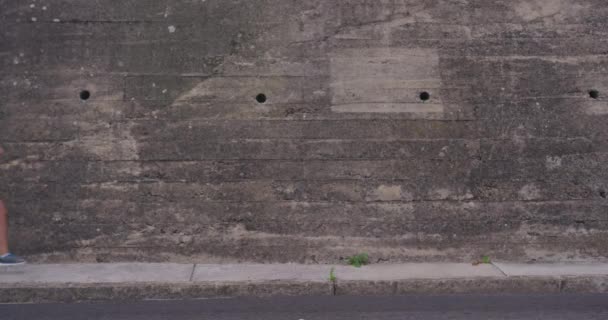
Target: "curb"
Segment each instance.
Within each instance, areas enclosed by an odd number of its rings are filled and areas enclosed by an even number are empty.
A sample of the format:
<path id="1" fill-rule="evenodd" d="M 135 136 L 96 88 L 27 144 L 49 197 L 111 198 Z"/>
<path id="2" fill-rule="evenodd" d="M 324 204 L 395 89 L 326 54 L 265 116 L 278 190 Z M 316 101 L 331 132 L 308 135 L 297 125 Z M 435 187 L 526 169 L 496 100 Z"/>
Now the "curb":
<path id="1" fill-rule="evenodd" d="M 4 284 L 0 290 L 0 303 L 41 303 L 64 302 L 105 301 L 127 301 L 163 299 L 197 299 L 206 298 L 292 296 L 375 295 L 440 294 L 513 294 L 604 293 L 608 293 L 608 276 L 576 276 L 574 277 L 535 277 L 432 279 L 417 279 L 386 281 L 341 281 L 331 282 L 297 281 L 213 282 L 173 283 L 113 283 L 62 284 L 26 283 Z"/>
<path id="2" fill-rule="evenodd" d="M 490 278 L 434 279 L 414 279 L 390 281 L 354 281 L 338 282 L 335 295 L 395 295 L 418 294 L 525 294 L 593 293 L 608 293 L 608 276 L 538 277 L 526 277 Z"/>
<path id="3" fill-rule="evenodd" d="M 238 297 L 253 296 L 260 297 L 277 296 L 330 295 L 332 289 L 330 283 L 316 282 L 299 282 L 273 281 L 252 283 L 244 282 L 222 283 L 157 283 L 75 284 L 57 284 L 51 285 L 39 284 L 15 285 L 0 288 L 0 303 L 38 303 L 100 301 L 128 301 L 174 299 L 193 299 Z"/>

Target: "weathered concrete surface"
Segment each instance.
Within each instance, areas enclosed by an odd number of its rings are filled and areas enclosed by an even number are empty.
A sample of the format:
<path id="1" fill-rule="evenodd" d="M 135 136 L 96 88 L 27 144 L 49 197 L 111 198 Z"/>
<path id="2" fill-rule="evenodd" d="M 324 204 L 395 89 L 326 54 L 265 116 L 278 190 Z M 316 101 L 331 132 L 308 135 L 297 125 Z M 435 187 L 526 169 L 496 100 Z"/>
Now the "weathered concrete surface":
<path id="1" fill-rule="evenodd" d="M 7 283 L 113 283 L 136 282 L 185 282 L 190 281 L 194 269 L 194 265 L 185 264 L 163 263 L 130 263 L 94 264 L 79 263 L 75 264 L 28 264 L 21 266 L 0 266 L 0 283 Z"/>
<path id="2" fill-rule="evenodd" d="M 558 264 L 554 265 L 510 264 L 507 273 L 493 265 L 479 265 L 447 263 L 428 263 L 386 264 L 361 267 L 300 264 L 223 264 L 219 265 L 203 264 L 158 264 L 123 263 L 119 264 L 46 264 L 4 268 L 0 272 L 0 302 L 64 302 L 94 300 L 184 299 L 197 298 L 246 296 L 315 295 L 376 295 L 474 293 L 540 293 L 544 294 L 567 293 L 608 293 L 608 275 L 597 273 L 597 269 L 608 268 L 608 264 Z M 545 274 L 538 273 L 540 269 L 550 271 Z M 336 279 L 330 280 L 331 269 Z"/>
<path id="3" fill-rule="evenodd" d="M 88 284 L 9 284 L 0 288 L 0 303 L 67 302 L 112 300 L 119 301 L 127 301 L 157 299 L 192 299 L 234 297 L 300 296 L 315 295 L 331 295 L 332 289 L 331 284 L 318 282 L 270 282 L 247 283 L 242 282 L 174 283 L 122 283 Z"/>
<path id="4" fill-rule="evenodd" d="M 490 265 L 484 265 L 474 266 L 470 264 L 458 263 L 443 263 L 439 264 L 427 263 L 407 263 L 405 264 L 388 264 L 364 266 L 360 268 L 354 268 L 350 266 L 312 265 L 285 264 L 259 265 L 242 264 L 212 265 L 205 265 L 197 264 L 192 277 L 192 281 L 263 281 L 278 280 L 301 281 L 328 281 L 331 270 L 334 269 L 334 275 L 342 280 L 367 280 L 376 281 L 385 280 L 455 278 L 478 277 L 491 277 L 504 276 L 501 271 Z M 2 279 L 0 274 L 0 283 Z"/>
<path id="5" fill-rule="evenodd" d="M 506 275 L 493 265 L 475 265 L 460 263 L 417 263 L 370 265 L 361 267 L 301 264 L 185 264 L 163 263 L 103 263 L 97 264 L 78 263 L 74 264 L 30 264 L 22 266 L 12 266 L 0 267 L 0 283 L 6 284 L 11 283 L 125 283 L 148 282 L 216 282 L 279 281 L 329 282 L 331 269 L 336 277 L 344 281 L 356 280 L 379 281 L 387 280 L 420 279 L 480 278 L 489 277 L 502 277 Z M 554 276 L 564 275 L 563 270 L 578 270 L 577 275 L 594 275 L 587 270 L 588 264 L 584 264 L 579 267 L 568 265 L 559 265 L 552 268 Z M 522 268 L 521 265 L 514 264 L 513 268 Z"/>
<path id="6" fill-rule="evenodd" d="M 608 275 L 608 269 L 606 264 L 600 263 L 561 264 L 560 263 L 542 264 L 525 264 L 503 263 L 494 263 L 494 265 L 507 275 L 510 276 L 553 276 L 557 275 L 564 276 L 593 275 Z"/>
<path id="7" fill-rule="evenodd" d="M 0 0 L 0 142 L 9 154 L 0 164 L 0 196 L 9 202 L 13 249 L 34 261 L 61 262 L 164 261 L 217 263 L 234 261 L 334 263 L 351 254 L 367 251 L 374 262 L 425 261 L 470 261 L 484 255 L 509 261 L 605 260 L 608 256 L 607 162 L 608 113 L 606 71 L 608 2 L 601 0 L 338 0 L 223 0 L 151 1 Z M 79 99 L 82 90 L 91 92 L 88 101 Z M 267 97 L 263 104 L 255 99 L 260 93 Z"/>

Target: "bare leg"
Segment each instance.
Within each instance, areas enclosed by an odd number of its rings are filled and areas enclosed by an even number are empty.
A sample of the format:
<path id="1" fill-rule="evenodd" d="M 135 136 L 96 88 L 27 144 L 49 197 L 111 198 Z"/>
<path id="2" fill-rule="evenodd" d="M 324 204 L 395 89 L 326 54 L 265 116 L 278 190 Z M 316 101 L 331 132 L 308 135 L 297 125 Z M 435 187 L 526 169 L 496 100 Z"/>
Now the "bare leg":
<path id="1" fill-rule="evenodd" d="M 1 199 L 0 202 L 0 255 L 3 255 L 9 252 L 8 247 L 8 213 L 5 205 L 3 201 Z"/>

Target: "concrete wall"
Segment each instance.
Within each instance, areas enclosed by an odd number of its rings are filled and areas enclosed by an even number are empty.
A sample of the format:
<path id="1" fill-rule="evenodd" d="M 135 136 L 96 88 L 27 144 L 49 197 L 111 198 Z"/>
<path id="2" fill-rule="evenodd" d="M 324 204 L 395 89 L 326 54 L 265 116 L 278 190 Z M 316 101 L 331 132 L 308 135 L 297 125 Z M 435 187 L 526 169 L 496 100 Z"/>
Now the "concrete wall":
<path id="1" fill-rule="evenodd" d="M 352 253 L 368 252 L 373 261 L 471 260 L 484 253 L 495 259 L 526 260 L 602 259 L 608 255 L 608 101 L 608 3 L 604 0 L 195 0 L 84 1 L 68 0 L 0 0 L 0 142 L 9 153 L 0 163 L 0 194 L 9 202 L 13 250 L 38 261 L 182 261 L 335 262 Z M 91 93 L 85 102 L 79 96 L 84 89 Z M 266 95 L 265 103 L 255 101 L 258 94 Z M 589 90 L 599 90 L 597 99 L 590 96 Z"/>

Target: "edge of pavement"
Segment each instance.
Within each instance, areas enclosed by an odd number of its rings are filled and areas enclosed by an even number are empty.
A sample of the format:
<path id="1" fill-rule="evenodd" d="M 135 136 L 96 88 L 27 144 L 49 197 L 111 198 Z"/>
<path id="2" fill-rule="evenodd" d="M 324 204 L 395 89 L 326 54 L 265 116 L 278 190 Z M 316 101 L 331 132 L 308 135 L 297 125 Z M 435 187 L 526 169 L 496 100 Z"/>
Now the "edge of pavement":
<path id="1" fill-rule="evenodd" d="M 369 265 L 358 268 L 350 266 L 283 264 L 175 264 L 169 263 L 31 264 L 22 266 L 0 267 L 0 303 L 23 303 L 166 299 L 192 299 L 248 296 L 263 297 L 271 296 L 336 295 L 392 295 L 415 294 L 460 294 L 477 293 L 500 294 L 534 293 L 538 294 L 575 293 L 608 293 L 608 263 L 590 262 L 573 263 L 528 264 L 498 263 L 474 265 L 462 263 L 414 263 Z"/>

